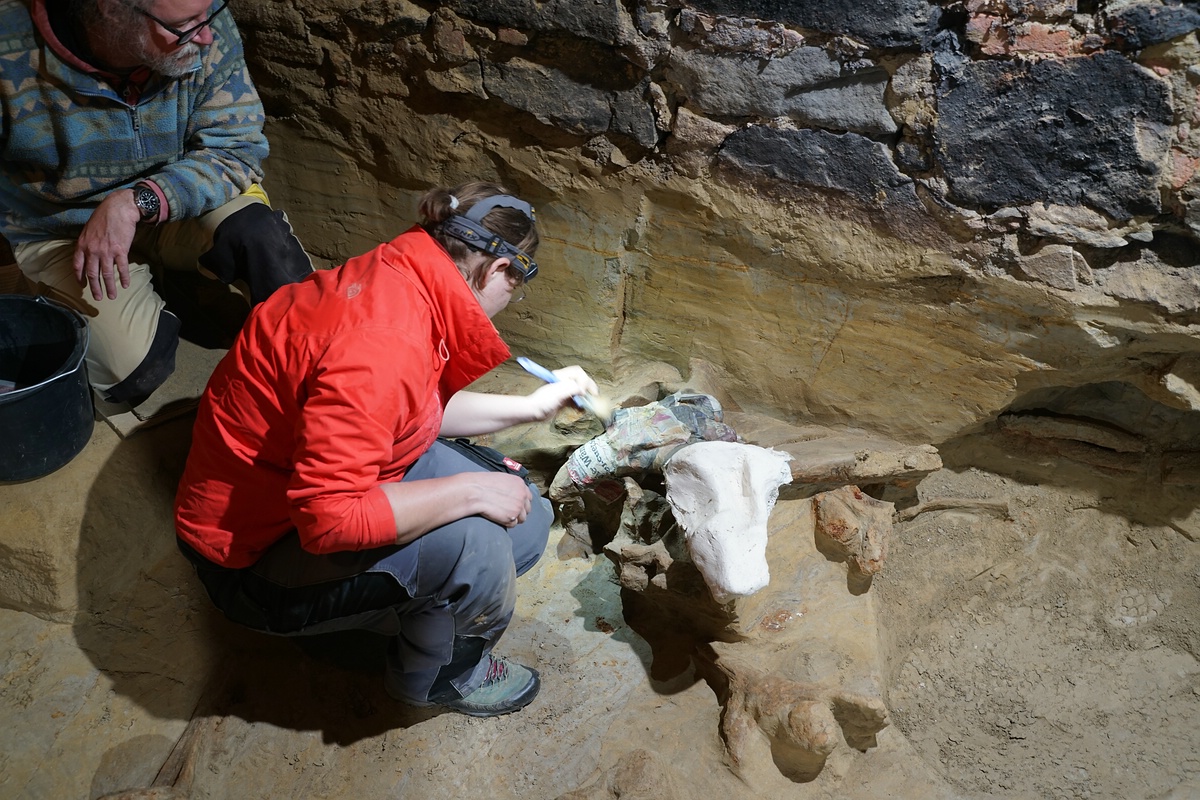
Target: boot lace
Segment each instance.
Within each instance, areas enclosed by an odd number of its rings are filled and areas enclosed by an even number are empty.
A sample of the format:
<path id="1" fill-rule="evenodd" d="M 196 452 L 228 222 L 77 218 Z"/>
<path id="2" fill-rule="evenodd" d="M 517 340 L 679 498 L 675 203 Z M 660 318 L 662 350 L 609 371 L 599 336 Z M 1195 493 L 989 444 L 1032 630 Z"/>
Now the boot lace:
<path id="1" fill-rule="evenodd" d="M 487 686 L 497 682 L 505 680 L 507 676 L 508 668 L 506 661 L 492 657 L 489 653 L 490 664 L 482 685 Z"/>

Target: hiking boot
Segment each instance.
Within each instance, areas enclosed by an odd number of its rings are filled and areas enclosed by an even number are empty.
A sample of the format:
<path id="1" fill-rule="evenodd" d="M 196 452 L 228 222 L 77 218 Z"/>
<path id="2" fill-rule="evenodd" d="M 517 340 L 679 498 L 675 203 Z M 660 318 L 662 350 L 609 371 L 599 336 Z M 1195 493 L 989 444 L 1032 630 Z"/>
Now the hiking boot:
<path id="1" fill-rule="evenodd" d="M 459 699 L 439 702 L 440 705 L 471 716 L 480 717 L 498 716 L 516 711 L 529 704 L 536 696 L 540 688 L 539 674 L 536 670 L 488 654 L 489 664 L 485 679 L 479 688 L 465 697 Z"/>

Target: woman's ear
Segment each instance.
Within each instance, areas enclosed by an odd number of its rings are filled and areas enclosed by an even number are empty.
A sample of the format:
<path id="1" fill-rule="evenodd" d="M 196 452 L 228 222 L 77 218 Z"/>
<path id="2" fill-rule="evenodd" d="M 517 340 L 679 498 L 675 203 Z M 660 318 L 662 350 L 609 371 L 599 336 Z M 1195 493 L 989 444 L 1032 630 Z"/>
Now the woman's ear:
<path id="1" fill-rule="evenodd" d="M 511 259 L 503 256 L 492 261 L 485 269 L 486 275 L 486 280 L 490 281 L 494 275 L 498 275 L 507 279 L 507 274 L 508 268 L 511 264 Z"/>

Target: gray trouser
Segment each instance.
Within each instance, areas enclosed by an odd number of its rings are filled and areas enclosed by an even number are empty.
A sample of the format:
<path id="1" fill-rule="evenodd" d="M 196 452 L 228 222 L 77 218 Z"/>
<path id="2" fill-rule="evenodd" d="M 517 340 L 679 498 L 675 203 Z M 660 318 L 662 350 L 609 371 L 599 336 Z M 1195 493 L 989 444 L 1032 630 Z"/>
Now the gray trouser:
<path id="1" fill-rule="evenodd" d="M 308 635 L 355 629 L 373 631 L 390 637 L 385 685 L 394 697 L 418 705 L 467 695 L 481 684 L 487 667 L 487 655 L 509 625 L 516 601 L 515 579 L 536 564 L 545 549 L 553 516 L 552 506 L 530 485 L 533 502 L 528 519 L 511 530 L 480 517 L 467 517 L 442 526 L 405 545 L 323 555 L 303 551 L 295 534 L 285 537 L 250 568 L 235 571 L 212 564 L 181 544 L 217 606 L 232 620 L 263 631 L 285 635 Z M 409 470 L 405 482 L 486 469 L 437 441 Z"/>

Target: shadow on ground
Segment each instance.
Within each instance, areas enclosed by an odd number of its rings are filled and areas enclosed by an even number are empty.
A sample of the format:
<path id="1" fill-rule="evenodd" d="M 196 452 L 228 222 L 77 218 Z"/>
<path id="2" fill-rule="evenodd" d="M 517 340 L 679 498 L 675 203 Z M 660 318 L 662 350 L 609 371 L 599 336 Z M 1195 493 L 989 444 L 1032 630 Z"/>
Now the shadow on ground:
<path id="1" fill-rule="evenodd" d="M 402 706 L 386 695 L 381 682 L 383 639 L 369 634 L 344 634 L 299 640 L 258 634 L 229 623 L 210 603 L 193 570 L 175 547 L 172 507 L 176 486 L 185 462 L 193 417 L 189 414 L 119 441 L 90 490 L 81 526 L 78 556 L 78 610 L 72 628 L 79 647 L 111 684 L 111 691 L 126 697 L 154 717 L 186 721 L 197 716 L 233 716 L 295 730 L 320 731 L 323 741 L 343 745 L 423 721 L 438 712 Z M 162 758 L 164 754 L 147 752 L 145 758 Z"/>

